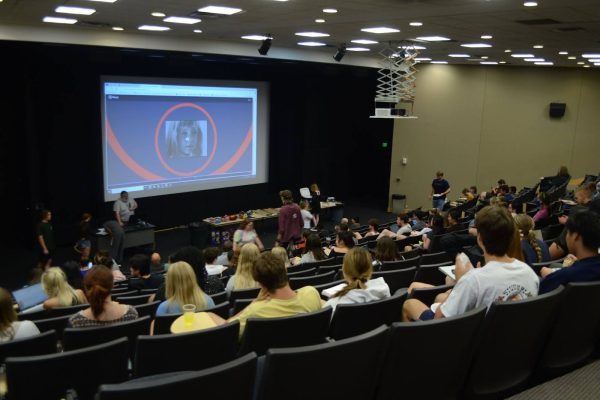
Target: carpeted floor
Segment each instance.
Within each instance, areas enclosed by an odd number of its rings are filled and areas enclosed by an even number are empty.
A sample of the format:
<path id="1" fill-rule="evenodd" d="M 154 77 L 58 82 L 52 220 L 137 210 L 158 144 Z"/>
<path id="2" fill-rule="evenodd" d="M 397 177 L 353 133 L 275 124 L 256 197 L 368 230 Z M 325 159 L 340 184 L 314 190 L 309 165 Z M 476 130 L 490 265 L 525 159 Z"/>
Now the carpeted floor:
<path id="1" fill-rule="evenodd" d="M 509 400 L 594 400 L 600 399 L 600 360 L 555 379 L 534 387 L 509 398 Z"/>

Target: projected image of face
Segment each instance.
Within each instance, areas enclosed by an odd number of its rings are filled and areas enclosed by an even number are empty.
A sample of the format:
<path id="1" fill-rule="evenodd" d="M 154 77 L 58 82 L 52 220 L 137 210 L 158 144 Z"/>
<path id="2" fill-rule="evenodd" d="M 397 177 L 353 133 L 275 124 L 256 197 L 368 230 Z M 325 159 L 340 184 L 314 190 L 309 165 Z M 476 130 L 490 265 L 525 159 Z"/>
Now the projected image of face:
<path id="1" fill-rule="evenodd" d="M 167 152 L 170 158 L 191 157 L 197 157 L 202 155 L 202 137 L 203 133 L 200 127 L 200 122 L 198 121 L 182 120 L 184 121 L 167 121 L 167 135 L 166 139 L 167 145 Z"/>

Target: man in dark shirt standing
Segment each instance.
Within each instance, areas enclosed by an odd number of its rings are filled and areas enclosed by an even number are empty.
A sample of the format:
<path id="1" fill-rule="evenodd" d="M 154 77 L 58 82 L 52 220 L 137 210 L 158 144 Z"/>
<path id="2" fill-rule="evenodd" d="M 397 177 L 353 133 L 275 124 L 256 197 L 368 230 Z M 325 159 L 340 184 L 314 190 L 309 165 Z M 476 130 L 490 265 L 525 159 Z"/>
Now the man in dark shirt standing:
<path id="1" fill-rule="evenodd" d="M 445 205 L 446 196 L 450 191 L 450 186 L 448 181 L 444 179 L 444 174 L 441 170 L 436 173 L 436 179 L 433 180 L 431 185 L 432 187 L 431 193 L 429 197 L 432 201 L 433 208 L 435 208 L 441 211 Z"/>
<path id="2" fill-rule="evenodd" d="M 597 253 L 600 246 L 600 218 L 598 214 L 589 210 L 585 210 L 576 213 L 570 216 L 566 224 L 566 242 L 570 253 L 574 255 L 577 259 L 571 266 L 562 268 L 555 270 L 546 267 L 542 268 L 541 273 L 545 277 L 540 284 L 540 294 L 551 291 L 562 284 L 566 284 L 570 282 L 588 282 L 600 280 L 600 255 Z"/>
<path id="3" fill-rule="evenodd" d="M 303 227 L 303 221 L 301 215 L 301 210 L 299 206 L 293 202 L 292 194 L 290 190 L 284 190 L 279 193 L 283 205 L 280 210 L 279 215 L 277 240 L 281 246 L 286 247 L 291 242 L 300 240 Z"/>

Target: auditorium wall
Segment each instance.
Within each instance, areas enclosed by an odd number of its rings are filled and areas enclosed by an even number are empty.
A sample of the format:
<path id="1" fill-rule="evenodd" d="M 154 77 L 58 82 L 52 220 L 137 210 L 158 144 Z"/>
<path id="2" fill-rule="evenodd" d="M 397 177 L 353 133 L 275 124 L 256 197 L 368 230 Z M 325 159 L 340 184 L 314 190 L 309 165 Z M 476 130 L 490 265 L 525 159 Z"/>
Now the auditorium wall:
<path id="1" fill-rule="evenodd" d="M 413 113 L 418 119 L 395 119 L 390 174 L 389 194 L 406 194 L 408 208 L 429 207 L 430 184 L 437 170 L 442 170 L 453 188 L 449 198 L 455 199 L 465 187 L 476 185 L 480 190 L 488 190 L 500 177 L 516 187 L 533 186 L 543 176 L 554 175 L 561 165 L 567 165 L 573 177 L 580 177 L 588 173 L 597 174 L 600 170 L 598 155 L 600 144 L 600 73 L 597 69 L 489 66 L 421 65 L 417 77 L 417 92 Z M 549 118 L 549 106 L 551 102 L 566 103 L 566 112 L 563 118 Z M 406 166 L 402 162 L 403 157 L 407 159 Z"/>

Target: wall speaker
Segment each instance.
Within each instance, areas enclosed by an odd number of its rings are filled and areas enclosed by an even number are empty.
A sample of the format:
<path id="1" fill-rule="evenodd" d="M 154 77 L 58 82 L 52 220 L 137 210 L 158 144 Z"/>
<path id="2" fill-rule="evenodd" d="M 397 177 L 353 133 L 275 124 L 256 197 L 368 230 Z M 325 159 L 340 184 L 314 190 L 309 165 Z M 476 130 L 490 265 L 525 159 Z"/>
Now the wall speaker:
<path id="1" fill-rule="evenodd" d="M 566 103 L 550 103 L 549 112 L 549 116 L 552 118 L 560 118 L 564 116 L 566 108 Z"/>

